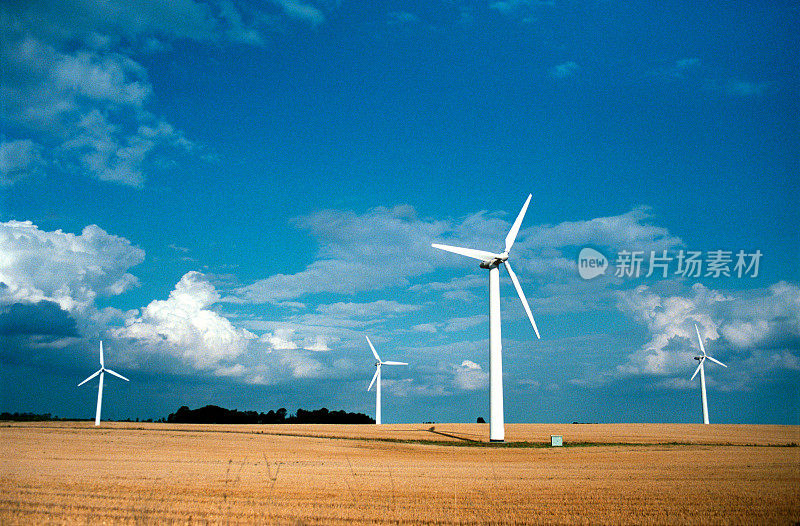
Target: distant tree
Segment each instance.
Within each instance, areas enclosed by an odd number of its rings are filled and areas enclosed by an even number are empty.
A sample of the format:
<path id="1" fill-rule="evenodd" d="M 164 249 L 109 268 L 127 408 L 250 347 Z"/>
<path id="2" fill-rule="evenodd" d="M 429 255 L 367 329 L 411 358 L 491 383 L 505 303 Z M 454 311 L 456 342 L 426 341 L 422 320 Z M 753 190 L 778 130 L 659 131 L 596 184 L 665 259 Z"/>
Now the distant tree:
<path id="1" fill-rule="evenodd" d="M 486 423 L 484 418 L 482 417 L 478 417 L 477 419 L 477 423 L 480 424 L 484 424 Z"/>

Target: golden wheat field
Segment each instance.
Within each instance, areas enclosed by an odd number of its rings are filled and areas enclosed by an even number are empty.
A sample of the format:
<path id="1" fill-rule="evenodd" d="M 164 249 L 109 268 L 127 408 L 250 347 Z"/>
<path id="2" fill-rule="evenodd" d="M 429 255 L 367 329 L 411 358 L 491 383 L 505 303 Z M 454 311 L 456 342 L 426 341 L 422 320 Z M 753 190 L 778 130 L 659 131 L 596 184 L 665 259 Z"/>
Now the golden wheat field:
<path id="1" fill-rule="evenodd" d="M 224 524 L 247 523 L 288 524 L 466 524 L 470 523 L 595 524 L 794 524 L 800 521 L 800 446 L 800 426 L 680 425 L 646 424 L 584 425 L 508 424 L 505 447 L 487 446 L 488 425 L 466 424 L 355 426 L 296 425 L 240 426 L 104 423 L 99 429 L 88 423 L 0 423 L 0 524 Z M 540 447 L 553 434 L 562 434 L 566 446 L 562 448 Z"/>

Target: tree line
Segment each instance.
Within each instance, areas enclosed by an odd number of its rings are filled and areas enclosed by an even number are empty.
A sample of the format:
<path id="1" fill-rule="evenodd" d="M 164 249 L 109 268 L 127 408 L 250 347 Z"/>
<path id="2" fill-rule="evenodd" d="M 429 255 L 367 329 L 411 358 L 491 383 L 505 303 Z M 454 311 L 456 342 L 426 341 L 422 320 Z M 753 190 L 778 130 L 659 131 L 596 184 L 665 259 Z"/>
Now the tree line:
<path id="1" fill-rule="evenodd" d="M 373 418 L 361 413 L 352 413 L 341 410 L 330 411 L 326 408 L 311 410 L 298 409 L 296 413 L 290 415 L 285 408 L 264 412 L 231 410 L 214 405 L 207 406 L 193 410 L 186 406 L 181 406 L 175 413 L 171 413 L 166 419 L 160 418 L 154 422 L 212 424 L 371 424 L 375 422 Z M 83 421 L 92 419 L 68 418 L 60 418 L 49 413 L 39 414 L 26 412 L 22 413 L 1 412 L 0 421 L 15 421 L 26 422 L 49 421 Z M 130 422 L 134 420 L 126 419 L 119 421 Z M 153 422 L 152 418 L 141 422 Z M 137 417 L 136 422 L 140 421 Z"/>
<path id="2" fill-rule="evenodd" d="M 373 418 L 361 413 L 352 413 L 341 410 L 330 411 L 326 408 L 311 410 L 298 409 L 295 414 L 289 414 L 285 408 L 271 410 L 266 413 L 253 411 L 241 411 L 234 409 L 226 409 L 212 404 L 193 410 L 186 406 L 182 406 L 174 413 L 169 414 L 166 421 L 172 423 L 223 424 L 361 424 L 371 424 L 375 422 Z"/>

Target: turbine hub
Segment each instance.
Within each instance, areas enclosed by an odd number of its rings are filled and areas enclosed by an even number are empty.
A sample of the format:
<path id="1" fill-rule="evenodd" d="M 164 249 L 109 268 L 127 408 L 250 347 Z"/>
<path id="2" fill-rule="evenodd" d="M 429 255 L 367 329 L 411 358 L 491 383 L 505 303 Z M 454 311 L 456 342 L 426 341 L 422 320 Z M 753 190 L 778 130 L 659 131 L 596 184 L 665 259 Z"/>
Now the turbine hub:
<path id="1" fill-rule="evenodd" d="M 497 254 L 494 258 L 484 261 L 480 263 L 480 267 L 486 269 L 492 269 L 498 267 L 507 260 L 509 256 L 507 251 L 500 254 Z"/>

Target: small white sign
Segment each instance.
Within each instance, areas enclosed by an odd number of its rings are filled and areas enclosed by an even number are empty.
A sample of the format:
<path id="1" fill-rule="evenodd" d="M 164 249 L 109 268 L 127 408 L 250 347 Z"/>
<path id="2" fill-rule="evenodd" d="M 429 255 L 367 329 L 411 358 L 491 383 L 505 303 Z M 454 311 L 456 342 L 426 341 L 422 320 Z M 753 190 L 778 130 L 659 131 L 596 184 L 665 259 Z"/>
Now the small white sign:
<path id="1" fill-rule="evenodd" d="M 561 435 L 551 435 L 551 447 L 562 447 L 563 445 L 563 436 Z"/>

